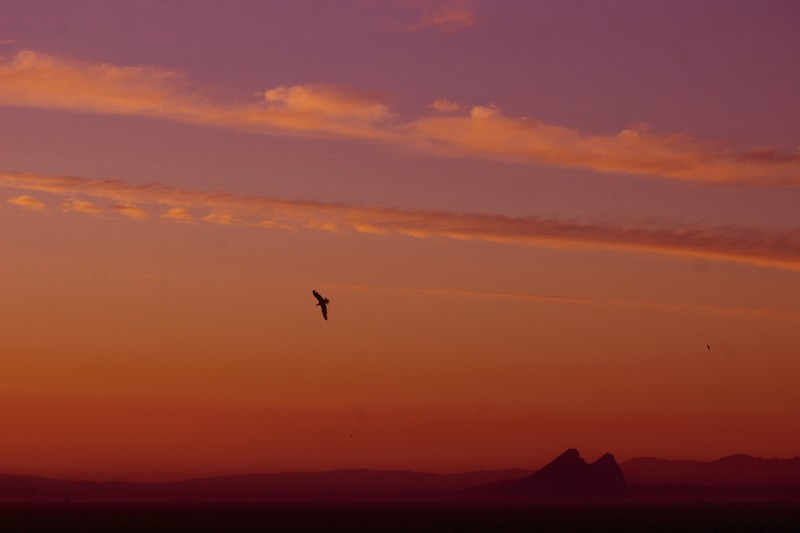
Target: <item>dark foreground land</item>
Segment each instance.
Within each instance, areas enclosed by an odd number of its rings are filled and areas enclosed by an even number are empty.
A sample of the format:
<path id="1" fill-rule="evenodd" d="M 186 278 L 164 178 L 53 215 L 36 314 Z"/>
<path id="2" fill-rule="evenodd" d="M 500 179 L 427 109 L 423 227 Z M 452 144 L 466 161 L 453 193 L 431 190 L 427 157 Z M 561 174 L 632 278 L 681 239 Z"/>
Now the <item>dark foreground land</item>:
<path id="1" fill-rule="evenodd" d="M 756 504 L 593 504 L 556 505 L 536 504 L 482 504 L 472 505 L 449 503 L 430 504 L 392 503 L 286 504 L 268 503 L 229 504 L 7 504 L 0 506 L 0 531 L 59 531 L 64 532 L 115 531 L 171 531 L 194 532 L 229 531 L 582 531 L 800 531 L 800 505 Z"/>

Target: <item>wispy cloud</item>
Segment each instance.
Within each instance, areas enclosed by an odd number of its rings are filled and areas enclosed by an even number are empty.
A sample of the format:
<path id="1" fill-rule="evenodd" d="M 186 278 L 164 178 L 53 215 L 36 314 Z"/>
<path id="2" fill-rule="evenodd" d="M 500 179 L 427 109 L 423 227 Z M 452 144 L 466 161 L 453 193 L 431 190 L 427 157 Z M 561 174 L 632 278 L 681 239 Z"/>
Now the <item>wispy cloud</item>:
<path id="1" fill-rule="evenodd" d="M 789 310 L 767 307 L 701 305 L 689 303 L 675 303 L 641 300 L 630 300 L 586 297 L 557 294 L 550 294 L 523 292 L 481 291 L 462 289 L 440 288 L 401 287 L 326 284 L 326 289 L 340 291 L 400 294 L 414 294 L 450 298 L 478 298 L 516 300 L 586 305 L 607 305 L 632 309 L 656 309 L 668 311 L 690 311 L 730 315 L 769 316 L 795 321 L 800 320 L 800 313 Z"/>
<path id="2" fill-rule="evenodd" d="M 105 64 L 94 64 L 53 57 L 48 55 L 31 51 L 21 51 L 10 61 L 3 61 L 0 65 L 0 103 L 11 105 L 54 108 L 103 113 L 165 115 L 170 106 L 176 106 L 170 114 L 175 117 L 183 116 L 187 118 L 195 114 L 200 103 L 196 97 L 187 98 L 184 90 L 188 84 L 182 75 L 161 69 L 146 67 L 121 67 Z"/>
<path id="3" fill-rule="evenodd" d="M 126 67 L 78 62 L 24 50 L 9 60 L 0 60 L 0 105 L 24 106 L 121 115 L 144 115 L 173 121 L 262 133 L 308 134 L 374 140 L 454 157 L 486 157 L 532 164 L 586 169 L 594 172 L 631 174 L 712 183 L 743 183 L 764 186 L 800 186 L 800 150 L 766 146 L 738 152 L 721 142 L 704 141 L 684 134 L 655 134 L 638 125 L 609 135 L 593 134 L 524 117 L 505 116 L 497 106 L 473 106 L 467 115 L 441 116 L 441 112 L 458 112 L 454 103 L 444 98 L 432 103 L 433 115 L 402 122 L 390 109 L 385 95 L 360 91 L 350 87 L 323 84 L 273 88 L 262 93 L 257 101 L 249 104 L 220 103 L 193 87 L 181 73 L 149 67 Z"/>
<path id="4" fill-rule="evenodd" d="M 148 218 L 147 212 L 137 206 L 133 205 L 119 204 L 114 204 L 109 206 L 109 209 L 126 217 L 133 220 L 144 220 Z"/>
<path id="5" fill-rule="evenodd" d="M 32 51 L 21 51 L 11 61 L 0 60 L 0 105 L 26 106 L 108 114 L 149 116 L 180 122 L 230 128 L 253 132 L 293 131 L 354 137 L 383 138 L 388 133 L 382 133 L 372 124 L 388 119 L 390 114 L 382 96 L 375 93 L 360 92 L 350 87 L 325 84 L 275 88 L 264 92 L 260 100 L 247 105 L 215 103 L 200 90 L 194 89 L 182 73 L 151 67 L 123 67 L 107 64 L 88 63 L 55 57 Z"/>
<path id="6" fill-rule="evenodd" d="M 172 207 L 165 212 L 161 214 L 161 217 L 172 221 L 184 223 L 193 223 L 193 217 L 186 209 L 178 207 Z"/>
<path id="7" fill-rule="evenodd" d="M 413 2 L 407 1 L 403 4 L 419 10 L 419 18 L 408 27 L 413 30 L 417 30 L 430 28 L 449 32 L 453 32 L 476 25 L 477 19 L 473 7 L 473 2 L 465 0 L 434 0 Z"/>
<path id="8" fill-rule="evenodd" d="M 17 43 L 17 41 L 12 39 L 0 39 L 0 46 L 6 46 L 13 45 Z"/>
<path id="9" fill-rule="evenodd" d="M 99 215 L 103 214 L 103 209 L 86 200 L 78 199 L 68 199 L 61 203 L 63 212 L 72 212 L 93 215 Z"/>
<path id="10" fill-rule="evenodd" d="M 333 85 L 312 85 L 308 86 L 280 87 L 266 91 L 263 96 L 267 102 L 280 104 L 282 109 L 300 113 L 316 113 L 326 116 L 368 123 L 386 119 L 390 116 L 387 107 L 384 102 L 385 97 L 375 93 L 364 93 L 351 88 Z"/>
<path id="11" fill-rule="evenodd" d="M 205 222 L 222 225 L 231 225 L 237 221 L 234 215 L 230 213 L 223 213 L 215 212 L 201 218 Z"/>
<path id="12" fill-rule="evenodd" d="M 132 184 L 120 180 L 59 177 L 0 172 L 0 187 L 42 192 L 69 196 L 72 208 L 84 205 L 83 213 L 99 208 L 90 203 L 80 204 L 78 198 L 85 197 L 141 206 L 166 206 L 168 210 L 161 216 L 173 220 L 188 222 L 192 220 L 189 209 L 207 212 L 206 221 L 219 222 L 220 213 L 227 214 L 224 220 L 231 223 L 286 229 L 319 229 L 329 231 L 353 231 L 378 235 L 397 234 L 423 238 L 446 238 L 562 248 L 600 249 L 630 252 L 698 256 L 800 271 L 800 229 L 786 231 L 730 225 L 722 226 L 633 227 L 614 223 L 600 224 L 566 219 L 457 213 L 358 206 L 305 201 L 289 201 L 219 192 L 210 192 L 176 188 L 154 183 Z"/>
<path id="13" fill-rule="evenodd" d="M 282 86 L 264 92 L 265 108 L 251 109 L 247 114 L 256 123 L 295 130 L 327 132 L 359 137 L 369 137 L 378 136 L 380 125 L 388 123 L 392 116 L 386 103 L 386 96 L 376 93 L 360 91 L 348 86 L 322 84 L 286 87 Z"/>
<path id="14" fill-rule="evenodd" d="M 453 102 L 446 98 L 442 98 L 436 100 L 429 105 L 429 109 L 430 108 L 435 111 L 441 113 L 454 113 L 461 110 L 461 106 L 457 103 Z"/>
<path id="15" fill-rule="evenodd" d="M 7 198 L 7 203 L 29 210 L 40 211 L 45 208 L 45 204 L 33 197 L 28 195 L 22 195 L 18 196 Z"/>
<path id="16" fill-rule="evenodd" d="M 643 129 L 625 129 L 614 135 L 585 135 L 577 130 L 528 119 L 507 117 L 496 107 L 474 106 L 468 117 L 430 117 L 420 119 L 408 125 L 413 131 L 411 138 L 434 151 L 450 152 L 454 155 L 482 155 L 500 159 L 586 169 L 599 172 L 660 176 L 676 179 L 718 183 L 735 182 L 763 185 L 800 185 L 800 152 L 786 152 L 775 148 L 736 152 L 719 143 L 698 140 L 683 134 L 662 135 L 652 134 Z"/>

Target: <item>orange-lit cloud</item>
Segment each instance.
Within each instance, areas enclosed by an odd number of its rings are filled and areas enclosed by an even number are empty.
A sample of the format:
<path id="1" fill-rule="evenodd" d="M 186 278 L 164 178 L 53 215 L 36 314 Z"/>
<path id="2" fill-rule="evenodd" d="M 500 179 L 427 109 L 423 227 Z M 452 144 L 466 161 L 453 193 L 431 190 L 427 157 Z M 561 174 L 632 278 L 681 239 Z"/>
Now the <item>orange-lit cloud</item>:
<path id="1" fill-rule="evenodd" d="M 453 102 L 446 98 L 442 98 L 436 100 L 429 105 L 429 109 L 430 108 L 437 112 L 442 113 L 453 113 L 459 111 L 462 107 L 457 103 Z"/>
<path id="2" fill-rule="evenodd" d="M 264 106 L 242 110 L 247 120 L 255 124 L 299 131 L 333 133 L 346 136 L 370 138 L 387 138 L 389 130 L 382 130 L 392 117 L 383 95 L 355 90 L 351 87 L 325 84 L 286 87 L 282 86 L 264 92 Z"/>
<path id="3" fill-rule="evenodd" d="M 135 220 L 143 220 L 147 219 L 148 215 L 144 210 L 139 207 L 134 205 L 118 204 L 115 204 L 108 207 L 118 213 L 130 219 Z"/>
<path id="4" fill-rule="evenodd" d="M 381 95 L 359 92 L 351 88 L 332 85 L 308 85 L 288 87 L 282 86 L 269 90 L 264 93 L 265 102 L 282 106 L 278 108 L 300 113 L 315 113 L 334 118 L 341 118 L 368 123 L 388 119 L 390 115 Z"/>
<path id="5" fill-rule="evenodd" d="M 44 203 L 28 195 L 21 195 L 7 199 L 7 203 L 20 207 L 24 209 L 39 211 L 43 210 L 45 207 Z"/>
<path id="6" fill-rule="evenodd" d="M 172 221 L 185 223 L 189 223 L 193 222 L 193 217 L 186 209 L 178 207 L 174 207 L 169 209 L 165 212 L 161 214 L 161 217 Z"/>
<path id="7" fill-rule="evenodd" d="M 92 215 L 99 215 L 103 213 L 103 209 L 86 200 L 78 199 L 69 199 L 61 203 L 63 212 L 73 212 Z"/>
<path id="8" fill-rule="evenodd" d="M 449 156 L 487 157 L 533 164 L 586 169 L 594 172 L 631 174 L 714 183 L 745 183 L 766 186 L 800 186 L 800 151 L 767 147 L 738 152 L 719 142 L 702 141 L 683 134 L 655 134 L 638 125 L 610 135 L 587 134 L 574 129 L 525 118 L 505 116 L 497 106 L 474 106 L 466 116 L 442 116 L 438 113 L 456 111 L 455 104 L 443 98 L 431 105 L 436 114 L 401 123 L 390 110 L 384 96 L 326 84 L 279 87 L 265 91 L 259 101 L 248 104 L 217 103 L 192 86 L 181 73 L 148 67 L 120 67 L 112 65 L 84 63 L 24 50 L 10 60 L 0 60 L 0 105 L 25 106 L 122 115 L 143 115 L 181 122 L 259 133 L 281 133 L 325 135 L 381 141 Z"/>
<path id="9" fill-rule="evenodd" d="M 408 27 L 415 30 L 430 28 L 452 32 L 475 25 L 477 20 L 470 2 L 463 0 L 437 0 L 439 1 L 407 2 L 406 5 L 419 9 L 420 13 L 417 21 Z"/>
<path id="10" fill-rule="evenodd" d="M 163 117 L 173 105 L 172 116 L 189 115 L 195 113 L 199 104 L 196 99 L 179 97 L 187 83 L 180 74 L 161 69 L 145 67 L 120 67 L 112 65 L 84 63 L 55 57 L 31 51 L 23 51 L 16 54 L 12 60 L 0 62 L 0 104 L 52 108 L 103 113 L 126 114 L 149 114 Z"/>
<path id="11" fill-rule="evenodd" d="M 288 131 L 332 134 L 354 137 L 383 138 L 386 134 L 372 127 L 373 122 L 389 119 L 390 115 L 381 95 L 356 91 L 352 88 L 325 84 L 275 88 L 264 93 L 262 100 L 246 105 L 224 104 L 213 102 L 200 91 L 193 89 L 182 73 L 151 67 L 122 67 L 106 64 L 95 64 L 54 57 L 32 51 L 21 51 L 10 61 L 0 59 L 0 105 L 26 106 L 120 115 L 143 115 L 181 122 L 231 128 L 255 132 Z"/>
<path id="12" fill-rule="evenodd" d="M 374 234 L 399 234 L 422 238 L 446 238 L 489 241 L 509 244 L 658 253 L 697 256 L 796 270 L 800 270 L 800 230 L 787 231 L 738 226 L 676 227 L 647 228 L 627 226 L 613 223 L 601 224 L 564 219 L 457 213 L 357 206 L 305 201 L 290 201 L 218 192 L 195 191 L 151 183 L 132 184 L 117 180 L 46 176 L 0 172 L 0 186 L 4 187 L 78 197 L 82 196 L 140 205 L 169 206 L 164 218 L 186 222 L 193 220 L 187 209 L 230 214 L 232 223 L 281 228 L 309 228 L 337 231 L 349 230 Z"/>
<path id="13" fill-rule="evenodd" d="M 228 225 L 233 224 L 236 220 L 233 214 L 227 213 L 221 213 L 215 212 L 201 218 L 205 222 L 222 225 Z"/>
<path id="14" fill-rule="evenodd" d="M 449 152 L 455 155 L 476 155 L 556 166 L 581 168 L 599 172 L 649 175 L 707 182 L 738 182 L 765 185 L 800 185 L 800 152 L 785 152 L 778 149 L 760 149 L 741 153 L 732 151 L 721 144 L 698 140 L 682 134 L 659 135 L 636 129 L 625 129 L 614 135 L 586 135 L 576 130 L 523 118 L 506 117 L 497 107 L 474 106 L 468 117 L 433 117 L 420 119 L 408 125 L 413 131 L 411 138 L 432 150 Z"/>

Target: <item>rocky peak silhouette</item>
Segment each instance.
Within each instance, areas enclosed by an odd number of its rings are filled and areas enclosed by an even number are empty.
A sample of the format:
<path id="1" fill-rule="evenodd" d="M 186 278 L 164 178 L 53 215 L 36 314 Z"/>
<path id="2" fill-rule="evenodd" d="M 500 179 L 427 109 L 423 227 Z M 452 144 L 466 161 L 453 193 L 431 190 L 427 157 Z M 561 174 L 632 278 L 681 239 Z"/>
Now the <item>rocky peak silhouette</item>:
<path id="1" fill-rule="evenodd" d="M 542 497 L 564 498 L 583 497 L 615 497 L 625 493 L 627 487 L 624 476 L 613 455 L 607 453 L 591 464 L 587 463 L 580 455 L 577 449 L 569 449 L 538 471 L 522 480 L 510 490 Z"/>

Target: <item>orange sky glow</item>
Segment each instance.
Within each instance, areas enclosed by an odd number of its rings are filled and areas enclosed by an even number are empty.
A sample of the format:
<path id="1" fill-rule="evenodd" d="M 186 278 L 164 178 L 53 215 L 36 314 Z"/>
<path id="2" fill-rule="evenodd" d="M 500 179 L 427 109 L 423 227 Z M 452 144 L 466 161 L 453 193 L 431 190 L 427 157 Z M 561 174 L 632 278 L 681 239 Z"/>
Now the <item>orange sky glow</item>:
<path id="1" fill-rule="evenodd" d="M 789 4 L 647 4 L 634 9 L 592 3 L 577 12 L 565 3 L 493 2 L 274 2 L 252 5 L 197 2 L 188 14 L 179 2 L 98 2 L 93 10 L 56 2 L 43 12 L 20 2 L 0 19 L 0 472 L 89 479 L 168 480 L 219 474 L 348 468 L 407 469 L 446 472 L 501 468 L 536 468 L 568 447 L 578 447 L 590 461 L 608 451 L 621 460 L 642 456 L 707 460 L 735 453 L 781 457 L 800 456 L 800 150 L 799 8 Z M 327 323 L 314 305 L 313 288 L 331 299 Z"/>

